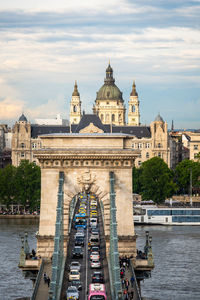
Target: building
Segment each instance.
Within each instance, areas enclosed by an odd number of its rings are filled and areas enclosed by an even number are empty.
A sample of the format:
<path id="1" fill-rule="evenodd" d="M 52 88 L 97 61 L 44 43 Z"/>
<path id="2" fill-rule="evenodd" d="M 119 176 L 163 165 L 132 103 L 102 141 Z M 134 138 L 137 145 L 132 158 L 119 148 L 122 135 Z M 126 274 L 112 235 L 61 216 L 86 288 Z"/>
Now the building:
<path id="1" fill-rule="evenodd" d="M 106 77 L 102 86 L 97 93 L 95 102 L 93 108 L 93 114 L 86 114 L 82 113 L 80 95 L 76 81 L 70 104 L 70 125 L 54 125 L 49 123 L 43 124 L 30 124 L 23 113 L 15 124 L 13 128 L 12 149 L 12 163 L 17 167 L 22 159 L 27 159 L 32 162 L 38 162 L 34 155 L 34 150 L 38 149 L 42 146 L 40 136 L 45 134 L 62 133 L 80 134 L 85 132 L 109 134 L 125 134 L 131 136 L 132 146 L 132 150 L 141 150 L 140 156 L 136 158 L 135 163 L 137 167 L 146 160 L 155 156 L 161 157 L 167 163 L 169 167 L 174 165 L 172 151 L 173 147 L 170 147 L 170 137 L 168 133 L 167 124 L 159 114 L 149 126 L 140 125 L 140 114 L 138 94 L 136 90 L 136 86 L 134 80 L 130 93 L 130 98 L 128 104 L 128 122 L 126 123 L 125 115 L 126 109 L 121 90 L 116 86 L 113 74 L 113 70 L 109 64 L 106 70 Z M 98 147 L 104 147 L 103 144 Z"/>
<path id="2" fill-rule="evenodd" d="M 199 158 L 198 155 L 200 152 L 200 130 L 196 130 L 194 131 L 186 131 L 182 133 L 182 142 L 185 148 L 188 149 L 189 159 L 191 160 L 198 161 Z"/>
<path id="3" fill-rule="evenodd" d="M 65 126 L 69 125 L 69 123 L 67 119 L 62 119 L 59 113 L 56 117 L 57 118 L 51 119 L 38 119 L 34 120 L 36 121 L 36 124 L 41 125 L 61 125 Z"/>
<path id="4" fill-rule="evenodd" d="M 12 134 L 11 129 L 6 125 L 8 124 L 0 124 L 0 168 L 4 168 L 6 165 L 11 164 L 11 142 Z"/>

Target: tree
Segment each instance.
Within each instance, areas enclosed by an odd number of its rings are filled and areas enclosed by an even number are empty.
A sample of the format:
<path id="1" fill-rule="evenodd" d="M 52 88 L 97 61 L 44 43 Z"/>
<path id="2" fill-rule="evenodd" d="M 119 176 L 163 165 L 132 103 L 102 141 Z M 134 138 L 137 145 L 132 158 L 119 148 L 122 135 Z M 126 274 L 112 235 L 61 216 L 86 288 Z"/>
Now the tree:
<path id="1" fill-rule="evenodd" d="M 22 160 L 18 168 L 17 167 L 16 178 L 16 195 L 21 205 L 25 206 L 28 205 L 31 210 L 36 208 L 39 206 L 40 196 L 41 180 L 41 176 L 40 167 L 39 167 L 34 163 L 30 163 L 26 160 Z"/>
<path id="2" fill-rule="evenodd" d="M 162 202 L 167 198 L 173 195 L 173 194 L 176 190 L 176 185 L 173 181 L 173 171 L 170 170 L 167 165 L 162 159 L 158 157 L 154 157 L 154 158 L 148 160 L 142 164 L 141 169 L 141 174 L 140 178 L 141 186 L 141 192 L 143 200 L 150 200 L 150 199 L 157 203 L 161 203 Z"/>
<path id="3" fill-rule="evenodd" d="M 16 177 L 16 167 L 15 167 L 11 165 L 7 165 L 4 169 L 0 169 L 0 197 L 2 204 L 4 204 L 8 207 L 11 203 L 15 203 L 16 201 L 16 187 L 15 183 Z"/>
<path id="4" fill-rule="evenodd" d="M 184 160 L 178 164 L 175 170 L 175 176 L 178 187 L 178 192 L 183 194 L 188 193 L 189 195 L 190 191 L 190 176 L 192 176 L 192 182 L 191 182 L 193 187 L 200 187 L 200 183 L 199 179 L 200 175 L 200 164 L 199 162 L 195 162 L 191 160 L 186 159 Z"/>
<path id="5" fill-rule="evenodd" d="M 133 167 L 132 175 L 133 185 L 132 189 L 133 193 L 138 193 L 136 194 L 140 193 L 141 189 L 140 181 L 140 177 L 141 169 L 139 168 Z"/>

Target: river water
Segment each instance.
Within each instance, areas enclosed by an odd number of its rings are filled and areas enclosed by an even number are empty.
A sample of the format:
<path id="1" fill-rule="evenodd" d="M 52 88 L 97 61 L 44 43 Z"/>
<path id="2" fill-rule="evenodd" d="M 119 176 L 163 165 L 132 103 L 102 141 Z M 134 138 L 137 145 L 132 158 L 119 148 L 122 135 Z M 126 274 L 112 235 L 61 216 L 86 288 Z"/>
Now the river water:
<path id="1" fill-rule="evenodd" d="M 143 250 L 145 239 L 145 231 L 149 231 L 152 236 L 152 246 L 155 264 L 155 268 L 152 272 L 152 275 L 150 279 L 145 280 L 141 283 L 142 295 L 152 299 L 167 300 L 199 300 L 200 298 L 200 226 L 135 226 L 135 230 L 138 235 L 137 243 L 137 247 Z"/>
<path id="2" fill-rule="evenodd" d="M 135 230 L 138 235 L 137 242 L 138 249 L 143 249 L 145 242 L 145 231 L 149 231 L 153 238 L 152 245 L 155 263 L 155 268 L 152 272 L 152 277 L 141 283 L 142 292 L 142 296 L 158 300 L 200 300 L 200 279 L 199 275 L 200 271 L 200 226 L 136 226 Z M 0 300 L 13 300 L 22 297 L 31 296 L 32 292 L 32 281 L 24 278 L 18 266 L 21 244 L 20 235 L 24 235 L 24 231 L 28 231 L 30 249 L 36 248 L 36 242 L 35 233 L 38 229 L 38 225 L 34 221 L 22 220 L 4 220 L 0 219 Z"/>

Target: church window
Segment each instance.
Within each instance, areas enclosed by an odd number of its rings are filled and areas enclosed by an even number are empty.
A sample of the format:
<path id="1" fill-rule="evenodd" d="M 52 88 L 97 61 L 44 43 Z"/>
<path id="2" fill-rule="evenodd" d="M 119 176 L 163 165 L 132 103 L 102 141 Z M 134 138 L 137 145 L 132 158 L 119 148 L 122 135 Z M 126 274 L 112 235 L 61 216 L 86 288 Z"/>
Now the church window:
<path id="1" fill-rule="evenodd" d="M 159 151 L 158 153 L 158 157 L 161 157 L 161 153 Z"/>
<path id="2" fill-rule="evenodd" d="M 108 90 L 107 95 L 108 98 L 110 96 L 110 92 Z"/>
<path id="3" fill-rule="evenodd" d="M 77 106 L 75 104 L 73 107 L 73 112 L 77 112 Z"/>
<path id="4" fill-rule="evenodd" d="M 21 143 L 21 148 L 25 148 L 25 144 L 23 143 Z"/>
<path id="5" fill-rule="evenodd" d="M 112 121 L 115 121 L 115 114 L 112 114 Z"/>
<path id="6" fill-rule="evenodd" d="M 146 152 L 146 158 L 149 158 L 149 152 Z"/>
<path id="7" fill-rule="evenodd" d="M 135 105 L 132 105 L 132 112 L 135 112 Z"/>
<path id="8" fill-rule="evenodd" d="M 198 145 L 194 145 L 194 150 L 198 150 Z"/>
<path id="9" fill-rule="evenodd" d="M 106 114 L 106 120 L 105 120 L 107 124 L 109 121 L 109 114 Z"/>
<path id="10" fill-rule="evenodd" d="M 25 157 L 25 153 L 23 152 L 21 152 L 21 157 L 24 158 Z"/>
<path id="11" fill-rule="evenodd" d="M 158 148 L 162 148 L 162 144 L 160 143 L 158 143 Z"/>

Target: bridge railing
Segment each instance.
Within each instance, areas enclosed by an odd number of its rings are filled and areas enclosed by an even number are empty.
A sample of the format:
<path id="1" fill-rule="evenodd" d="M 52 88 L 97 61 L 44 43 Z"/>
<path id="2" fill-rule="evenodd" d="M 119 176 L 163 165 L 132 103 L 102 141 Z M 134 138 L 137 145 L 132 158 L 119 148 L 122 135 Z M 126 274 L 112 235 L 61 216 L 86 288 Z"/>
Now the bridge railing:
<path id="1" fill-rule="evenodd" d="M 110 172 L 110 244 L 109 265 L 109 269 L 111 288 L 112 300 L 117 300 L 121 298 L 122 296 L 122 287 L 120 277 L 119 257 L 118 246 L 118 238 L 117 229 L 116 212 L 115 195 L 115 191 L 114 187 L 115 183 L 114 172 Z"/>
<path id="2" fill-rule="evenodd" d="M 135 280 L 134 281 L 135 288 L 134 291 L 135 289 L 134 296 L 134 300 L 142 300 L 139 285 L 138 287 L 138 283 L 136 277 L 136 276 L 132 262 L 130 262 L 130 264 L 131 272 Z"/>
<path id="3" fill-rule="evenodd" d="M 37 275 L 36 281 L 34 287 L 34 288 L 32 295 L 31 300 L 35 300 L 37 295 L 38 290 L 41 278 L 43 273 L 44 265 L 44 260 L 42 260 L 42 263 L 41 263 L 39 271 Z"/>
<path id="4" fill-rule="evenodd" d="M 55 300 L 59 300 L 60 298 L 62 283 L 64 270 L 65 260 L 63 248 L 63 237 L 64 233 L 63 228 L 63 196 L 64 174 L 63 172 L 59 172 L 59 184 L 58 193 L 57 212 L 55 228 L 54 247 L 53 257 L 52 262 L 52 277 L 50 285 L 49 295 L 49 299 Z"/>

